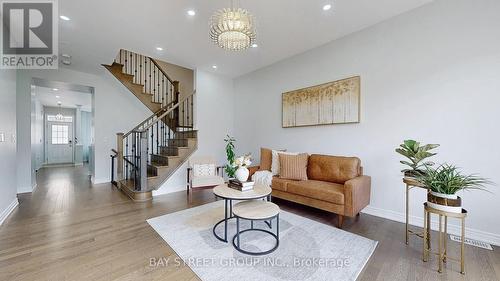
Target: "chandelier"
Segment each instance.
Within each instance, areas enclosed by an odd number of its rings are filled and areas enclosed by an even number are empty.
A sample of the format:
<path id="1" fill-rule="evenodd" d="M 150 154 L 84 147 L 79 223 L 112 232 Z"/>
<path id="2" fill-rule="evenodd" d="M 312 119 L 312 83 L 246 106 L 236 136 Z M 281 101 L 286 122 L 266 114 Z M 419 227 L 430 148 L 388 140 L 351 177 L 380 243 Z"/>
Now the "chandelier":
<path id="1" fill-rule="evenodd" d="M 59 109 L 59 113 L 56 114 L 55 118 L 57 121 L 61 121 L 65 118 L 64 117 L 61 112 L 61 102 L 58 102 Z"/>
<path id="2" fill-rule="evenodd" d="M 224 49 L 234 51 L 245 50 L 255 43 L 256 37 L 255 24 L 253 16 L 245 9 L 239 8 L 235 8 L 232 0 L 231 4 L 231 8 L 225 8 L 216 12 L 210 19 L 210 38 L 215 44 Z"/>

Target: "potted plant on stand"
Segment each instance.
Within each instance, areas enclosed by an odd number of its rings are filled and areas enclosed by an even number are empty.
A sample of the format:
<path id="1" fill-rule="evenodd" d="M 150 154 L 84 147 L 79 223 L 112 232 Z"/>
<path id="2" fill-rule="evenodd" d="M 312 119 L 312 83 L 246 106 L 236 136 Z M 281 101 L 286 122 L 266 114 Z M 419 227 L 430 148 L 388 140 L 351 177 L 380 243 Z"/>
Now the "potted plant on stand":
<path id="1" fill-rule="evenodd" d="M 409 161 L 403 160 L 399 162 L 410 167 L 408 169 L 404 169 L 401 171 L 405 177 L 415 178 L 424 173 L 425 173 L 427 167 L 435 165 L 430 161 L 424 161 L 424 160 L 437 154 L 435 153 L 429 152 L 433 149 L 439 147 L 439 144 L 432 144 L 420 145 L 420 143 L 414 140 L 404 140 L 403 144 L 400 144 L 400 147 L 395 150 L 398 153 L 406 157 Z"/>
<path id="2" fill-rule="evenodd" d="M 485 185 L 492 184 L 487 179 L 474 175 L 465 175 L 461 174 L 457 167 L 448 164 L 444 164 L 434 169 L 427 167 L 425 173 L 421 173 L 417 176 L 417 180 L 426 186 L 429 190 L 427 201 L 428 206 L 435 209 L 447 212 L 461 213 L 462 209 L 462 205 L 461 198 L 456 193 L 463 190 L 485 190 Z"/>

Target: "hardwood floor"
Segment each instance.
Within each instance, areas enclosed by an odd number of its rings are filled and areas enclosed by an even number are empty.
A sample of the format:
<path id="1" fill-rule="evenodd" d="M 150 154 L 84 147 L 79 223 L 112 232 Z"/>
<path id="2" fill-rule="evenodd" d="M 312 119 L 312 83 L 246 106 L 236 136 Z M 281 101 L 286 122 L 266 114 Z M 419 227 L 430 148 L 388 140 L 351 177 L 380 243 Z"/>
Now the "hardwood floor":
<path id="1" fill-rule="evenodd" d="M 19 196 L 20 205 L 0 228 L 0 280 L 199 280 L 188 267 L 174 265 L 153 267 L 149 266 L 150 258 L 175 257 L 175 253 L 156 233 L 147 223 L 146 219 L 200 205 L 214 200 L 211 190 L 195 191 L 189 203 L 185 191 L 157 197 L 150 203 L 133 203 L 124 195 L 109 184 L 91 185 L 84 166 L 41 169 L 38 176 L 38 187 L 33 194 L 24 194 Z M 379 245 L 359 279 L 368 280 L 500 280 L 500 255 L 498 246 L 492 251 L 466 246 L 466 276 L 460 276 L 458 263 L 448 262 L 442 274 L 437 273 L 435 258 L 424 264 L 421 259 L 422 242 L 416 238 L 412 238 L 410 246 L 404 244 L 404 224 L 362 214 L 357 220 L 347 219 L 344 223 L 344 230 L 378 241 Z M 318 210 L 279 200 L 274 200 L 281 208 L 333 226 L 337 223 L 335 215 Z M 458 246 L 450 241 L 452 253 L 457 254 Z"/>

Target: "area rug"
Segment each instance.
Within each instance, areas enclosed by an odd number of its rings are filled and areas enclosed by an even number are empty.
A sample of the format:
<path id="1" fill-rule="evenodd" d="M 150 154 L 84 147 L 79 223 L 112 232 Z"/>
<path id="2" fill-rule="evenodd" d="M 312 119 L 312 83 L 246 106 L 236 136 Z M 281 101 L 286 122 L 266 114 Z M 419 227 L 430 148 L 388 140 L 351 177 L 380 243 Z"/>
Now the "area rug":
<path id="1" fill-rule="evenodd" d="M 150 266 L 165 266 L 169 264 L 178 265 L 184 264 L 189 266 L 201 280 L 208 281 L 236 280 L 240 281 L 253 280 L 355 280 L 363 269 L 376 247 L 378 242 L 290 213 L 282 210 L 280 214 L 280 243 L 278 249 L 272 253 L 264 256 L 251 256 L 243 254 L 235 250 L 231 242 L 225 243 L 216 239 L 212 232 L 213 225 L 224 217 L 224 201 L 217 201 L 212 203 L 147 220 L 151 226 L 177 254 L 180 258 L 170 256 L 164 257 L 150 257 Z M 241 248 L 253 251 L 259 250 L 263 251 L 272 248 L 275 242 L 272 237 L 261 232 L 247 232 L 241 235 Z M 236 228 L 234 218 L 228 225 L 228 239 L 232 240 Z M 262 222 L 256 222 L 254 227 L 270 229 Z M 223 236 L 224 227 L 222 223 L 216 230 L 219 235 Z M 239 224 L 242 229 L 249 229 L 249 223 L 243 221 Z M 275 231 L 275 221 L 273 221 L 273 227 L 270 231 Z"/>

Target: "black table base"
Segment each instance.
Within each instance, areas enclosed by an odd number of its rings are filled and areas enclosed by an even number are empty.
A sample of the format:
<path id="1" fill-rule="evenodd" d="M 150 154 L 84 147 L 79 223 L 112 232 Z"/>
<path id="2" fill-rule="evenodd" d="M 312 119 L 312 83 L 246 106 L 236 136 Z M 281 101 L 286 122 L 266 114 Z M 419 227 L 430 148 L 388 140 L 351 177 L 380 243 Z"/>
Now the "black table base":
<path id="1" fill-rule="evenodd" d="M 232 219 L 237 218 L 233 215 L 232 210 L 232 199 L 229 199 L 223 198 L 225 202 L 225 210 L 225 214 L 224 219 L 221 220 L 214 225 L 213 229 L 213 233 L 215 237 L 219 240 L 223 242 L 228 242 L 227 236 L 228 237 L 227 231 L 228 233 L 228 223 L 230 219 Z M 220 237 L 216 232 L 216 228 L 222 223 L 224 223 L 224 237 Z M 272 226 L 271 221 L 265 221 L 265 222 L 268 226 L 268 227 L 272 229 Z M 270 202 L 271 200 L 271 196 L 269 195 L 264 198 L 265 201 L 267 197 L 267 201 Z"/>
<path id="2" fill-rule="evenodd" d="M 276 234 L 264 229 L 253 228 L 253 222 L 256 220 L 251 220 L 251 227 L 252 228 L 240 231 L 240 221 L 239 223 L 240 218 L 236 216 L 237 222 L 237 232 L 233 239 L 232 243 L 236 250 L 242 253 L 255 256 L 266 255 L 275 251 L 279 246 L 279 214 L 275 216 L 276 220 Z M 263 232 L 268 234 L 275 238 L 276 242 L 274 246 L 270 249 L 265 251 L 256 252 L 243 250 L 241 247 L 240 242 L 241 234 L 247 232 Z M 263 220 L 268 224 L 267 220 Z M 271 218 L 270 221 L 271 223 L 273 218 Z"/>

